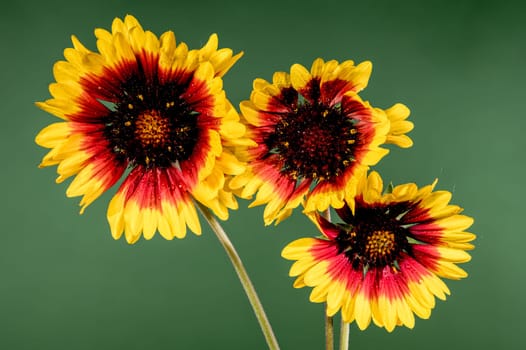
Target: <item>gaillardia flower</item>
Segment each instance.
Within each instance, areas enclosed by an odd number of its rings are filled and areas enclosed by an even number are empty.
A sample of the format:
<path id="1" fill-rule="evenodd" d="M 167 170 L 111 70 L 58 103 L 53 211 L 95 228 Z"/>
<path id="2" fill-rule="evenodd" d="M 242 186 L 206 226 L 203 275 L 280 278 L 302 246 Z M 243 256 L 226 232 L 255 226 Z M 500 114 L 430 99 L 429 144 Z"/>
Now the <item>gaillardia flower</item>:
<path id="1" fill-rule="evenodd" d="M 247 134 L 258 146 L 238 150 L 238 155 L 248 163 L 245 173 L 235 177 L 229 185 L 240 197 L 249 199 L 257 192 L 255 199 L 251 206 L 266 204 L 264 220 L 267 225 L 274 221 L 278 223 L 290 215 L 293 209 L 305 200 L 305 211 L 324 210 L 330 206 L 338 208 L 343 206 L 346 200 L 352 207 L 358 180 L 365 175 L 370 165 L 376 164 L 389 150 L 379 147 L 385 143 L 393 143 L 405 148 L 412 145 L 411 140 L 404 134 L 412 129 L 413 124 L 405 120 L 410 112 L 402 103 L 385 110 L 374 108 L 356 94 L 366 86 L 372 69 L 371 62 L 364 62 L 356 66 L 352 61 L 338 62 L 315 59 L 310 71 L 297 63 L 292 66 L 289 73 L 275 72 L 272 83 L 256 78 L 250 100 L 240 103 L 242 115 L 247 125 Z"/>
<path id="2" fill-rule="evenodd" d="M 412 183 L 397 186 L 389 193 L 382 194 L 383 186 L 380 176 L 373 172 L 359 183 L 354 212 L 346 205 L 336 211 L 344 223 L 331 223 L 317 213 L 309 214 L 324 236 L 320 238 L 301 238 L 287 245 L 281 253 L 284 258 L 295 261 L 290 270 L 290 276 L 297 276 L 294 286 L 298 288 L 306 286 L 314 287 L 310 295 L 311 302 L 327 302 L 327 313 L 330 317 L 340 310 L 342 318 L 347 323 L 355 321 L 360 329 L 365 329 L 371 321 L 391 332 L 397 324 L 413 328 L 415 321 L 414 314 L 426 320 L 435 306 L 435 297 L 444 300 L 451 292 L 440 278 L 457 279 L 466 277 L 467 273 L 455 264 L 470 261 L 470 255 L 464 251 L 473 249 L 471 242 L 476 235 L 464 231 L 474 223 L 472 218 L 458 214 L 463 210 L 455 205 L 450 205 L 451 194 L 446 191 L 432 191 L 436 183 L 419 189 Z"/>
<path id="3" fill-rule="evenodd" d="M 217 35 L 212 35 L 204 47 L 198 50 L 189 50 L 185 43 L 177 44 L 173 32 L 166 32 L 158 38 L 150 31 L 145 31 L 134 17 L 126 16 L 124 20 L 117 18 L 113 22 L 111 32 L 101 29 L 95 29 L 98 52 L 90 51 L 72 36 L 73 47 L 64 50 L 65 61 L 56 62 L 53 70 L 56 81 L 48 87 L 53 98 L 37 104 L 40 108 L 64 120 L 44 128 L 35 139 L 38 144 L 51 150 L 42 160 L 41 167 L 57 165 L 58 183 L 75 175 L 66 192 L 68 197 L 82 196 L 81 211 L 112 186 L 124 175 L 124 180 L 109 205 L 107 216 L 113 237 L 117 239 L 124 233 L 128 243 L 135 243 L 142 234 L 149 240 L 157 230 L 166 239 L 185 237 L 187 225 L 196 234 L 200 233 L 200 225 L 193 198 L 210 208 L 223 220 L 228 216 L 227 208 L 236 208 L 237 204 L 232 194 L 223 188 L 230 176 L 242 173 L 245 167 L 228 148 L 247 143 L 243 137 L 245 128 L 239 121 L 239 116 L 225 96 L 221 78 L 242 54 L 233 55 L 230 49 L 218 49 Z"/>

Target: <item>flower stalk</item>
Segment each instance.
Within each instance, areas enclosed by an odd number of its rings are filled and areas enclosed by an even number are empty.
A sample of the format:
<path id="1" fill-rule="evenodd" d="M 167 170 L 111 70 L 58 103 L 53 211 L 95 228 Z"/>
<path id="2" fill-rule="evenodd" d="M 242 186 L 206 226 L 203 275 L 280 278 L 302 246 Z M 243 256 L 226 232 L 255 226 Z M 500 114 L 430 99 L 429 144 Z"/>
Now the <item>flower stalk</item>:
<path id="1" fill-rule="evenodd" d="M 326 308 L 325 310 L 325 338 L 326 350 L 334 350 L 334 332 L 333 317 L 327 315 Z"/>
<path id="2" fill-rule="evenodd" d="M 341 319 L 340 328 L 340 338 L 339 342 L 340 350 L 348 350 L 349 348 L 349 342 L 350 324 Z"/>
<path id="3" fill-rule="evenodd" d="M 279 350 L 279 346 L 269 321 L 253 285 L 243 264 L 241 259 L 238 254 L 223 228 L 209 209 L 200 203 L 196 202 L 202 214 L 215 234 L 228 255 L 249 300 L 260 326 L 270 350 Z"/>

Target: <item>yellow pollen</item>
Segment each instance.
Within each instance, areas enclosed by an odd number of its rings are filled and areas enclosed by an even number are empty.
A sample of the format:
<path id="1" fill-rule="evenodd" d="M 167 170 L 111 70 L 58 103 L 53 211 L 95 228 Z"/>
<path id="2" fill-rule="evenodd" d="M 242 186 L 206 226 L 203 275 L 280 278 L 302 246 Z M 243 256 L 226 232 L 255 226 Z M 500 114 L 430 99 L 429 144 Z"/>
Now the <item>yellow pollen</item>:
<path id="1" fill-rule="evenodd" d="M 354 144 L 355 142 L 355 140 L 347 140 L 347 144 Z"/>
<path id="2" fill-rule="evenodd" d="M 329 114 L 329 111 L 328 110 L 324 110 L 322 113 L 322 116 L 325 117 Z"/>
<path id="3" fill-rule="evenodd" d="M 351 129 L 350 130 L 350 134 L 356 134 L 357 132 L 357 130 L 353 128 Z"/>
<path id="4" fill-rule="evenodd" d="M 133 109 L 133 105 L 132 104 L 128 104 L 128 109 Z"/>
<path id="5" fill-rule="evenodd" d="M 128 127 L 131 126 L 132 123 L 129 121 L 127 121 L 123 124 Z"/>
<path id="6" fill-rule="evenodd" d="M 379 230 L 371 233 L 367 238 L 365 249 L 367 254 L 372 260 L 376 260 L 384 258 L 392 253 L 395 247 L 395 236 L 393 232 L 383 230 Z"/>
<path id="7" fill-rule="evenodd" d="M 144 99 L 144 98 L 142 94 L 137 95 L 137 96 L 142 102 Z"/>
<path id="8" fill-rule="evenodd" d="M 161 146 L 168 140 L 170 128 L 168 120 L 159 115 L 156 111 L 148 111 L 148 112 L 140 114 L 135 121 L 135 136 L 139 139 L 143 146 Z M 145 161 L 148 163 L 148 159 Z"/>

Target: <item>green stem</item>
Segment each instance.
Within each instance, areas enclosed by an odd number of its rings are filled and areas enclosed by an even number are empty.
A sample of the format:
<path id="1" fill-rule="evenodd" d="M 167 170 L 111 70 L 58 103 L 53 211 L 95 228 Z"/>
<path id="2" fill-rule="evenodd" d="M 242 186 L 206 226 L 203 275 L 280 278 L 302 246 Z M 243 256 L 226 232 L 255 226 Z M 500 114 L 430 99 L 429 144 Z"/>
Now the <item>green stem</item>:
<path id="1" fill-rule="evenodd" d="M 196 202 L 201 212 L 216 235 L 231 261 L 252 307 L 264 335 L 268 346 L 270 350 L 279 350 L 279 346 L 270 324 L 257 294 L 245 268 L 238 254 L 223 228 L 209 209 L 200 203 Z"/>
<path id="2" fill-rule="evenodd" d="M 334 350 L 334 335 L 333 318 L 332 316 L 328 316 L 325 308 L 325 332 L 326 346 L 326 350 Z"/>
<path id="3" fill-rule="evenodd" d="M 349 348 L 349 339 L 350 327 L 349 323 L 344 322 L 342 318 L 340 326 L 340 340 L 339 342 L 340 346 L 340 350 L 348 350 Z"/>

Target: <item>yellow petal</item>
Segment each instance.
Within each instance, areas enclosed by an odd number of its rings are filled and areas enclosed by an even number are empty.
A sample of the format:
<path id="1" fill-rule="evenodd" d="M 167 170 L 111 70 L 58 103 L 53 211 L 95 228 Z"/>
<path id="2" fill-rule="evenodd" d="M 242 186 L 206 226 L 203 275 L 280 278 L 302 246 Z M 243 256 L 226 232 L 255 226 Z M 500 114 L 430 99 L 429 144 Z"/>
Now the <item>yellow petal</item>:
<path id="1" fill-rule="evenodd" d="M 399 103 L 398 103 L 385 110 L 386 113 L 391 121 L 392 122 L 404 120 L 410 115 L 410 111 L 408 107 L 403 104 Z"/>
<path id="2" fill-rule="evenodd" d="M 463 231 L 468 228 L 473 224 L 474 220 L 473 218 L 463 215 L 456 215 L 454 216 L 438 220 L 434 223 L 447 230 Z"/>
<path id="3" fill-rule="evenodd" d="M 189 203 L 185 203 L 181 205 L 181 211 L 189 228 L 197 235 L 201 235 L 201 227 L 200 223 L 195 207 L 190 201 Z"/>
<path id="4" fill-rule="evenodd" d="M 303 258 L 308 250 L 313 246 L 316 241 L 314 238 L 300 238 L 288 244 L 281 252 L 282 257 L 288 260 L 297 260 Z"/>
<path id="5" fill-rule="evenodd" d="M 49 148 L 53 148 L 64 141 L 68 137 L 70 133 L 70 124 L 66 122 L 61 122 L 57 123 L 54 123 L 42 129 L 36 137 L 35 142 L 39 145 L 43 147 Z"/>
<path id="6" fill-rule="evenodd" d="M 293 263 L 289 271 L 289 275 L 290 277 L 294 277 L 298 276 L 303 273 L 310 268 L 317 262 L 313 260 L 308 258 L 305 256 Z"/>
<path id="7" fill-rule="evenodd" d="M 331 285 L 328 292 L 327 297 L 327 314 L 330 316 L 334 315 L 341 307 L 343 303 L 344 298 L 344 294 L 347 293 L 345 284 L 334 281 Z"/>
<path id="8" fill-rule="evenodd" d="M 371 315 L 370 302 L 361 290 L 356 297 L 355 308 L 355 319 L 358 326 L 361 331 L 367 328 L 371 321 Z"/>
<path id="9" fill-rule="evenodd" d="M 143 227 L 143 217 L 140 213 L 139 207 L 135 201 L 129 199 L 125 204 L 124 212 L 125 232 L 125 237 L 128 243 L 131 244 L 135 243 L 140 237 L 140 234 Z"/>
<path id="10" fill-rule="evenodd" d="M 150 208 L 145 208 L 141 210 L 141 212 L 143 217 L 142 222 L 143 220 L 143 234 L 145 239 L 148 240 L 152 239 L 156 231 L 157 227 L 157 215 L 156 211 Z"/>
<path id="11" fill-rule="evenodd" d="M 290 73 L 290 77 L 292 85 L 298 91 L 303 89 L 312 78 L 309 72 L 306 68 L 299 64 L 294 64 L 291 68 Z"/>
<path id="12" fill-rule="evenodd" d="M 323 68 L 324 64 L 324 60 L 320 58 L 316 58 L 311 67 L 311 74 L 313 78 L 321 78 Z"/>
<path id="13" fill-rule="evenodd" d="M 107 214 L 107 218 L 110 228 L 113 239 L 119 239 L 124 231 L 124 218 L 123 214 L 124 202 L 124 196 L 118 192 L 111 200 L 108 207 Z"/>

